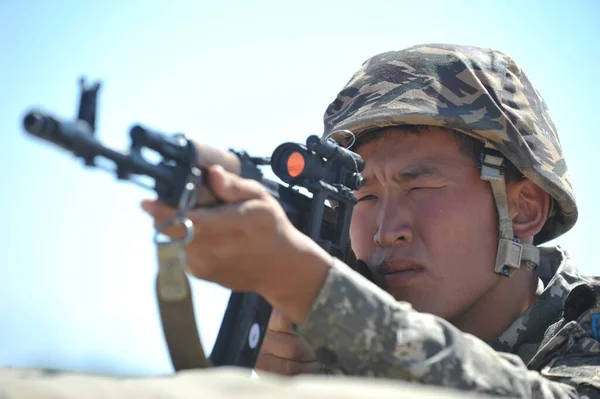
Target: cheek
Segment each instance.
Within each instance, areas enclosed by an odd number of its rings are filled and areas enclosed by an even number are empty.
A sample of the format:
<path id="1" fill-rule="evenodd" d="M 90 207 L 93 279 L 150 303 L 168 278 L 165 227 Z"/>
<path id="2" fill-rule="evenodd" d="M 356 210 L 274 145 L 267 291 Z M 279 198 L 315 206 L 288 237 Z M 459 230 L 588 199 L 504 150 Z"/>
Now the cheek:
<path id="1" fill-rule="evenodd" d="M 376 218 L 375 214 L 371 211 L 364 209 L 367 207 L 356 207 L 354 210 L 350 226 L 350 237 L 352 248 L 357 257 L 360 258 L 368 255 L 374 246 L 373 238 L 376 230 L 375 222 Z"/>
<path id="2" fill-rule="evenodd" d="M 478 263 L 487 263 L 490 253 L 495 251 L 495 246 L 497 235 L 497 219 L 494 202 L 491 194 L 481 189 L 467 189 L 458 187 L 444 192 L 444 195 L 434 196 L 424 199 L 414 206 L 417 216 L 415 220 L 415 227 L 427 247 L 434 256 L 444 258 L 446 264 L 452 264 L 457 267 L 463 263 L 465 258 Z M 475 264 L 468 267 L 477 267 Z"/>

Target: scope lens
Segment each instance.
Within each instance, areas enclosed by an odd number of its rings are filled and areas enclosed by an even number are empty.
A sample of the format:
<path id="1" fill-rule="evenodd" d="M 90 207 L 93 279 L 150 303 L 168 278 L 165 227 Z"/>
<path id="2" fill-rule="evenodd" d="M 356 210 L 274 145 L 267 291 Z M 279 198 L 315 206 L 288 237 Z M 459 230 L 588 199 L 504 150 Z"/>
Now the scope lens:
<path id="1" fill-rule="evenodd" d="M 291 183 L 295 185 L 301 185 L 307 179 L 319 178 L 321 167 L 321 159 L 315 154 L 302 145 L 295 143 L 283 143 L 275 149 L 271 158 L 271 167 L 276 176 L 287 183 Z"/>
<path id="2" fill-rule="evenodd" d="M 288 174 L 293 178 L 298 177 L 303 171 L 305 167 L 305 161 L 304 157 L 300 152 L 294 151 L 288 157 L 286 163 L 286 169 Z"/>

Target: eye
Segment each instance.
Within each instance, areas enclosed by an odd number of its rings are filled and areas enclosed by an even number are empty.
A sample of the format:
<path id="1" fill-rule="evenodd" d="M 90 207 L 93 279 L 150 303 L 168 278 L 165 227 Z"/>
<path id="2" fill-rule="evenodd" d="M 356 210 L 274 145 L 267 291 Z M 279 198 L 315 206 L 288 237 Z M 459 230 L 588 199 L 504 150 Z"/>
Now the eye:
<path id="1" fill-rule="evenodd" d="M 408 191 L 408 193 L 411 193 L 417 191 L 436 190 L 443 188 L 443 186 L 438 187 L 430 186 L 418 186 L 416 187 L 411 187 Z"/>
<path id="2" fill-rule="evenodd" d="M 368 194 L 361 197 L 358 197 L 357 200 L 358 202 L 362 202 L 370 200 L 377 199 L 377 197 L 373 195 Z"/>

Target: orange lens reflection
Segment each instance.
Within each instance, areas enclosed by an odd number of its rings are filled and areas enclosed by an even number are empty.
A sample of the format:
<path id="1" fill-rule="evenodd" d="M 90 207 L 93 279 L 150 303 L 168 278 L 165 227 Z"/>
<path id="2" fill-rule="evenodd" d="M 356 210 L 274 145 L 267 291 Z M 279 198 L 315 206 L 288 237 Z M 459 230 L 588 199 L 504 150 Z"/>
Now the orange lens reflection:
<path id="1" fill-rule="evenodd" d="M 300 152 L 294 152 L 288 157 L 286 165 L 288 173 L 292 177 L 296 177 L 301 174 L 305 167 L 305 162 L 304 158 Z"/>

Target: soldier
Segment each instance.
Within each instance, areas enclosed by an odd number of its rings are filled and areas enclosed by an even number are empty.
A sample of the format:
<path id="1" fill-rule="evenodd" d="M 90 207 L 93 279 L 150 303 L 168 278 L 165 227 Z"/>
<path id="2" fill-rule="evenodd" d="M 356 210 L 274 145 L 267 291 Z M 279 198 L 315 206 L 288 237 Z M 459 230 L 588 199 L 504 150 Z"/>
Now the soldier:
<path id="1" fill-rule="evenodd" d="M 208 171 L 213 191 L 227 203 L 221 206 L 189 213 L 198 233 L 187 249 L 191 274 L 235 290 L 258 291 L 276 308 L 257 368 L 283 374 L 312 373 L 327 370 L 338 373 L 410 381 L 491 395 L 529 398 L 600 397 L 600 279 L 579 275 L 564 249 L 538 246 L 567 232 L 577 221 L 577 207 L 555 126 L 542 99 L 515 60 L 498 51 L 474 47 L 435 44 L 378 54 L 366 61 L 329 106 L 324 117 L 324 134 L 360 154 L 366 162 L 365 178 L 352 219 L 351 244 L 359 265 L 367 266 L 372 282 L 330 255 L 292 226 L 281 207 L 257 182 L 239 178 L 215 166 Z M 142 206 L 158 223 L 174 215 L 174 211 L 154 201 L 144 201 Z"/>

